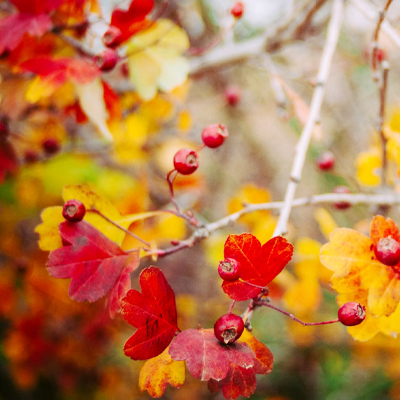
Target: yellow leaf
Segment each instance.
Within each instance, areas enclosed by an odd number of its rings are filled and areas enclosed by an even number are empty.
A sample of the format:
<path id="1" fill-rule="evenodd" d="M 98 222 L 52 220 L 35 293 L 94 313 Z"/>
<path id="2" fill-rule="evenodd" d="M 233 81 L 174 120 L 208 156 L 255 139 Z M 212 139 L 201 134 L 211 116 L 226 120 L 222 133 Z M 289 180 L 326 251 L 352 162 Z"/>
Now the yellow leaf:
<path id="1" fill-rule="evenodd" d="M 178 129 L 184 132 L 185 132 L 191 129 L 193 124 L 191 113 L 187 110 L 183 110 L 179 113 L 178 120 Z"/>
<path id="2" fill-rule="evenodd" d="M 152 397 L 159 398 L 163 395 L 168 384 L 176 388 L 178 388 L 184 384 L 185 380 L 185 365 L 184 361 L 173 361 L 170 356 L 167 349 L 158 356 L 148 360 L 143 366 L 139 375 L 139 388 L 143 391 L 147 390 Z"/>
<path id="3" fill-rule="evenodd" d="M 297 314 L 301 314 L 310 313 L 318 309 L 322 299 L 322 295 L 320 286 L 317 279 L 311 276 L 299 280 L 284 293 L 283 299 L 288 307 L 293 313 Z"/>
<path id="4" fill-rule="evenodd" d="M 331 235 L 330 242 L 326 244 L 321 248 L 320 257 L 321 263 L 327 268 L 335 272 L 332 278 L 332 285 L 334 289 L 341 293 L 350 292 L 363 287 L 369 287 L 379 273 L 382 264 L 373 257 L 373 244 L 371 239 L 354 230 L 346 228 L 338 228 Z"/>
<path id="5" fill-rule="evenodd" d="M 58 248 L 62 247 L 62 243 L 61 238 L 59 234 L 58 225 L 65 220 L 62 215 L 62 206 L 55 206 L 53 207 L 49 207 L 43 210 L 41 217 L 43 222 L 35 228 L 35 232 L 39 234 L 40 238 L 38 242 L 40 249 L 44 251 L 52 251 Z"/>
<path id="6" fill-rule="evenodd" d="M 376 186 L 380 184 L 381 180 L 379 170 L 382 164 L 381 157 L 378 150 L 373 149 L 366 152 L 359 153 L 356 158 L 355 162 L 357 171 L 356 176 L 360 183 L 366 186 Z"/>
<path id="7" fill-rule="evenodd" d="M 57 90 L 58 86 L 54 84 L 51 79 L 45 79 L 37 75 L 30 83 L 26 92 L 25 96 L 27 101 L 31 103 L 36 103 L 44 97 L 49 97 Z"/>
<path id="8" fill-rule="evenodd" d="M 97 78 L 90 82 L 85 84 L 76 84 L 75 87 L 80 104 L 81 107 L 89 119 L 100 131 L 105 139 L 112 141 L 113 138 L 106 123 L 108 116 L 104 100 L 104 89 L 100 78 Z"/>
<path id="9" fill-rule="evenodd" d="M 150 100 L 156 95 L 158 87 L 164 91 L 169 92 L 186 81 L 187 75 L 189 71 L 189 66 L 188 61 L 180 55 L 189 48 L 189 41 L 186 33 L 178 26 L 174 24 L 171 20 L 164 19 L 160 19 L 148 29 L 136 35 L 129 41 L 127 51 L 130 55 L 128 56 L 129 76 L 139 95 L 144 100 Z"/>
<path id="10" fill-rule="evenodd" d="M 320 207 L 316 209 L 314 213 L 314 217 L 318 223 L 320 229 L 322 233 L 326 239 L 329 239 L 330 234 L 338 227 L 335 221 L 329 212 L 325 209 L 321 207 Z"/>

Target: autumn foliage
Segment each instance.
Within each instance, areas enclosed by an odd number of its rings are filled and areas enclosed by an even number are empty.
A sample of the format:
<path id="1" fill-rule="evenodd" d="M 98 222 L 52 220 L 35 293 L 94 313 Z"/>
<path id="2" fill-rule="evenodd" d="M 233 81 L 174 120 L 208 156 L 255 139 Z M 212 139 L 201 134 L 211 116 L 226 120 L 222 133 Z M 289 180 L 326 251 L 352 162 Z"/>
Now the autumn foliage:
<path id="1" fill-rule="evenodd" d="M 212 1 L 130 0 L 115 3 L 102 0 L 2 0 L 0 10 L 0 399 L 121 399 L 146 398 L 190 399 L 251 397 L 269 400 L 308 399 L 399 399 L 400 269 L 399 191 L 400 163 L 400 110 L 396 94 L 400 88 L 392 72 L 398 73 L 399 13 L 388 0 L 376 8 L 378 2 L 345 0 L 303 1 Z"/>

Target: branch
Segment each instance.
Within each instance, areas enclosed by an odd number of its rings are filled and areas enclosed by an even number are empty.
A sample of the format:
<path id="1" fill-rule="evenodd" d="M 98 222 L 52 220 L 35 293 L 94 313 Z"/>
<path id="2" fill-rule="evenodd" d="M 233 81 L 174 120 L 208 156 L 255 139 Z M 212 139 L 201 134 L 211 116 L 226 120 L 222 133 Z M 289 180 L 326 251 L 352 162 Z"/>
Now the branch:
<path id="1" fill-rule="evenodd" d="M 327 36 L 319 68 L 316 87 L 312 98 L 309 117 L 296 147 L 296 153 L 290 176 L 290 181 L 287 187 L 284 203 L 279 218 L 277 226 L 274 232 L 274 236 L 285 234 L 287 230 L 287 225 L 297 186 L 301 179 L 301 176 L 307 151 L 314 127 L 318 120 L 323 99 L 325 92 L 325 86 L 333 56 L 336 46 L 339 34 L 342 19 L 343 7 L 343 0 L 335 0 L 332 9 L 331 19 L 329 24 Z"/>

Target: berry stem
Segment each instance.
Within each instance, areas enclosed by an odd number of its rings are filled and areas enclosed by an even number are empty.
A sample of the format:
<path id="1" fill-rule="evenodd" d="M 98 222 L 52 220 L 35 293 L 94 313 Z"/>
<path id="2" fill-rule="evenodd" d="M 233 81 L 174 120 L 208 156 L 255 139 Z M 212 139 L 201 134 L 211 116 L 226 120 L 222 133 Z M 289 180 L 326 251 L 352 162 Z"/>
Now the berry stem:
<path id="1" fill-rule="evenodd" d="M 233 300 L 229 308 L 228 313 L 228 314 L 231 313 L 235 303 L 236 303 L 236 300 Z"/>
<path id="2" fill-rule="evenodd" d="M 268 302 L 265 302 L 261 300 L 262 301 L 255 301 L 255 304 L 265 306 L 273 309 L 289 317 L 293 320 L 303 325 L 303 326 L 307 326 L 324 325 L 339 322 L 339 319 L 329 320 L 331 321 L 313 322 L 311 323 L 305 322 L 296 317 L 292 314 L 279 308 L 273 305 Z"/>
<path id="3" fill-rule="evenodd" d="M 117 223 L 113 221 L 107 217 L 101 212 L 98 210 L 94 208 L 92 208 L 86 211 L 91 212 L 93 212 L 99 215 L 108 222 L 115 226 L 126 233 L 127 234 L 138 240 L 144 244 L 148 247 L 151 247 L 150 243 L 141 238 L 135 234 L 126 229 Z"/>

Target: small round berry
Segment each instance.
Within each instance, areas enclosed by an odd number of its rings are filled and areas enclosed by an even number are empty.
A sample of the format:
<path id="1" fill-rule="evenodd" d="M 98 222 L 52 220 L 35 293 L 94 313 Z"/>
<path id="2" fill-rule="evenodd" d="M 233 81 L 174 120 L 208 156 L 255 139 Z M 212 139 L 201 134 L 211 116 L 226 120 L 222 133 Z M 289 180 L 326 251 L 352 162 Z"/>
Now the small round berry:
<path id="1" fill-rule="evenodd" d="M 241 95 L 239 87 L 232 85 L 233 86 L 228 86 L 225 91 L 225 98 L 228 105 L 232 106 L 236 106 L 239 102 L 240 101 Z"/>
<path id="2" fill-rule="evenodd" d="M 380 239 L 374 248 L 374 252 L 378 260 L 383 264 L 389 266 L 393 266 L 397 265 L 400 261 L 400 246 L 399 242 L 394 239 L 390 236 Z"/>
<path id="3" fill-rule="evenodd" d="M 218 268 L 218 272 L 221 278 L 227 281 L 236 281 L 240 276 L 240 266 L 239 262 L 234 259 L 230 258 L 227 258 L 222 261 L 220 261 Z"/>
<path id="4" fill-rule="evenodd" d="M 184 175 L 189 175 L 196 171 L 199 165 L 198 157 L 196 152 L 192 150 L 184 148 L 178 151 L 175 155 L 173 160 L 175 169 L 180 173 Z"/>
<path id="5" fill-rule="evenodd" d="M 73 199 L 68 201 L 64 204 L 63 211 L 63 216 L 67 221 L 72 222 L 77 222 L 81 221 L 84 217 L 86 212 L 86 209 L 83 203 L 77 200 Z"/>
<path id="6" fill-rule="evenodd" d="M 318 157 L 317 161 L 317 165 L 319 169 L 323 171 L 327 171 L 332 170 L 335 164 L 335 158 L 333 153 L 329 151 L 325 151 Z"/>
<path id="7" fill-rule="evenodd" d="M 244 328 L 244 324 L 242 318 L 232 313 L 229 313 L 222 316 L 218 319 L 214 325 L 214 333 L 216 338 L 221 342 L 226 344 L 233 343 L 240 338 L 243 332 Z"/>
<path id="8" fill-rule="evenodd" d="M 60 149 L 61 148 L 60 143 L 57 139 L 49 138 L 51 139 L 46 139 L 42 144 L 43 149 L 46 154 L 48 155 L 52 155 L 58 152 Z"/>
<path id="9" fill-rule="evenodd" d="M 347 194 L 351 193 L 350 189 L 346 186 L 338 186 L 334 188 L 332 192 L 334 193 L 341 194 Z M 336 209 L 343 210 L 347 209 L 351 207 L 351 205 L 349 202 L 343 201 L 342 202 L 334 203 L 334 206 Z"/>
<path id="10" fill-rule="evenodd" d="M 117 63 L 118 59 L 118 55 L 117 55 L 116 51 L 110 48 L 107 48 L 100 53 L 98 54 L 94 57 L 94 61 L 97 66 L 100 70 L 105 72 L 110 71 L 114 68 Z"/>
<path id="11" fill-rule="evenodd" d="M 33 150 L 27 150 L 24 155 L 24 161 L 27 163 L 33 163 L 38 161 L 39 160 L 39 156 L 37 152 Z"/>
<path id="12" fill-rule="evenodd" d="M 120 29 L 114 26 L 110 26 L 109 28 L 104 34 L 102 39 L 105 46 L 107 47 L 114 48 L 118 46 L 122 43 L 122 37 L 123 39 L 122 33 Z"/>
<path id="13" fill-rule="evenodd" d="M 220 124 L 213 124 L 208 126 L 203 130 L 201 135 L 204 145 L 210 148 L 216 148 L 222 145 L 229 133 L 227 129 L 224 125 Z"/>
<path id="14" fill-rule="evenodd" d="M 341 323 L 346 326 L 354 326 L 360 324 L 364 320 L 366 315 L 365 311 L 365 307 L 361 304 L 356 302 L 347 302 L 339 308 L 338 313 L 338 318 Z"/>
<path id="15" fill-rule="evenodd" d="M 238 1 L 239 2 L 236 2 L 234 6 L 233 6 L 231 10 L 231 14 L 236 18 L 241 18 L 243 14 L 244 8 L 244 6 L 242 2 Z"/>

